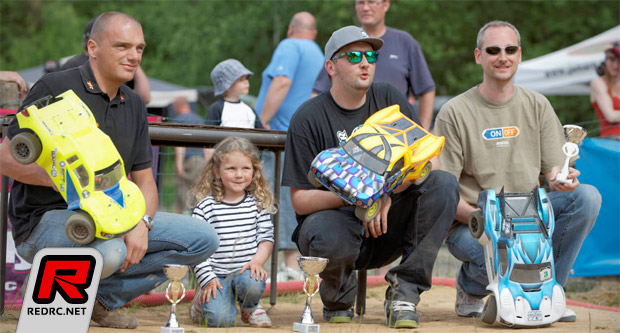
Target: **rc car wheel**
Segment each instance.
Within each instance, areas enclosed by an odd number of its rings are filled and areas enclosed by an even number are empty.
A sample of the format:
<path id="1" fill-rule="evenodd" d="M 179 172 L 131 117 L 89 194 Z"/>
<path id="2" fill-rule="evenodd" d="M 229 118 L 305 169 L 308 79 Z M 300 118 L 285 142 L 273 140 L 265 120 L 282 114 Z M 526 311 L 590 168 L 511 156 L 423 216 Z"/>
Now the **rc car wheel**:
<path id="1" fill-rule="evenodd" d="M 322 183 L 317 180 L 315 174 L 310 170 L 309 169 L 307 176 L 309 182 L 315 187 L 320 188 L 322 185 Z"/>
<path id="2" fill-rule="evenodd" d="M 382 203 L 382 199 L 379 199 L 373 203 L 370 207 L 366 208 L 359 206 L 356 207 L 355 212 L 356 217 L 364 222 L 368 222 L 372 220 L 379 213 Z"/>
<path id="3" fill-rule="evenodd" d="M 94 223 L 91 217 L 85 212 L 79 211 L 70 216 L 66 221 L 65 230 L 67 237 L 72 241 L 78 244 L 84 245 L 90 243 L 94 240 L 95 236 L 96 228 Z"/>
<path id="4" fill-rule="evenodd" d="M 496 299 L 494 294 L 493 294 L 488 297 L 488 298 L 483 308 L 483 311 L 481 319 L 484 322 L 488 324 L 493 324 L 495 321 L 497 314 L 497 306 Z"/>
<path id="5" fill-rule="evenodd" d="M 15 135 L 11 141 L 10 146 L 10 150 L 11 154 L 16 161 L 20 163 L 25 165 L 30 164 L 36 161 L 40 155 L 42 151 L 42 146 L 40 141 L 36 135 L 32 133 L 28 132 L 22 132 Z"/>
<path id="6" fill-rule="evenodd" d="M 423 168 L 420 173 L 420 177 L 414 180 L 414 184 L 417 185 L 421 185 L 428 177 L 431 171 L 432 167 L 432 162 L 429 161 Z"/>
<path id="7" fill-rule="evenodd" d="M 484 231 L 484 217 L 482 212 L 480 209 L 476 209 L 470 214 L 468 218 L 468 222 L 469 230 L 472 236 L 477 239 L 480 238 Z"/>

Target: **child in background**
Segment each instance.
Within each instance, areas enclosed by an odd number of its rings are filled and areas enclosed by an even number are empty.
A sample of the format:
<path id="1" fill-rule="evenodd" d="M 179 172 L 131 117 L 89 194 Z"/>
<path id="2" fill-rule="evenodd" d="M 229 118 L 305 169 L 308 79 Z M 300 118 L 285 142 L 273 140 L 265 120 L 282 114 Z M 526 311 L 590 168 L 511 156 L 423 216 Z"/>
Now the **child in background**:
<path id="1" fill-rule="evenodd" d="M 223 97 L 212 104 L 208 109 L 205 124 L 226 127 L 249 128 L 264 128 L 255 112 L 251 107 L 240 100 L 240 96 L 245 95 L 249 93 L 249 77 L 254 74 L 242 65 L 242 63 L 235 59 L 228 59 L 217 64 L 211 72 L 211 80 L 215 87 L 214 96 L 224 95 Z"/>
<path id="2" fill-rule="evenodd" d="M 212 327 L 229 327 L 234 324 L 237 311 L 236 302 L 240 304 L 242 321 L 256 327 L 271 327 L 271 321 L 259 303 L 266 285 L 267 273 L 263 266 L 273 250 L 273 225 L 270 217 L 276 210 L 274 200 L 261 169 L 259 153 L 256 147 L 246 139 L 230 137 L 215 145 L 213 155 L 191 193 L 190 206 L 194 207 L 193 217 L 204 220 L 212 225 L 217 232 L 220 240 L 220 246 L 216 252 L 204 262 L 193 268 L 199 285 L 190 312 L 190 316 L 194 322 L 205 322 Z"/>

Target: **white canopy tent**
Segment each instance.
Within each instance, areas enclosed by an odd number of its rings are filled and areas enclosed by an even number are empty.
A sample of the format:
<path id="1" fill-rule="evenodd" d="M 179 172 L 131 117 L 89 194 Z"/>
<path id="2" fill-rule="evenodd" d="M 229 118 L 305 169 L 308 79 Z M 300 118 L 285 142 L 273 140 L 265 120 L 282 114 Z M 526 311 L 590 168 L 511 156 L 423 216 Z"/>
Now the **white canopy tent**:
<path id="1" fill-rule="evenodd" d="M 164 81 L 148 77 L 150 89 L 151 89 L 151 102 L 146 106 L 150 108 L 165 108 L 173 102 L 175 98 L 182 96 L 186 97 L 190 103 L 197 101 L 198 94 L 197 89 L 189 88 Z M 44 66 L 39 66 L 19 71 L 18 72 L 24 79 L 30 88 L 39 78 L 45 74 Z"/>
<path id="2" fill-rule="evenodd" d="M 574 45 L 543 56 L 522 62 L 519 67 L 514 79 L 515 84 L 525 87 L 546 95 L 588 95 L 590 91 L 589 84 L 596 76 L 595 68 L 604 60 L 604 50 L 610 46 L 613 42 L 620 41 L 620 25 L 605 32 Z"/>

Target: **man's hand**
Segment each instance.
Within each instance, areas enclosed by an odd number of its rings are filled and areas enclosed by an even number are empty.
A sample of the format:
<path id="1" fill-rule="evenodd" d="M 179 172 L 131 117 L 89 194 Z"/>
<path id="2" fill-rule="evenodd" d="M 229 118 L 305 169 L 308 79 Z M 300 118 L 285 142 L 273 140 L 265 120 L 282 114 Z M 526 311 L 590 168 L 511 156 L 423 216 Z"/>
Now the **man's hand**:
<path id="1" fill-rule="evenodd" d="M 560 182 L 554 183 L 556 176 L 557 178 L 557 172 L 550 182 L 552 188 L 559 192 L 571 192 L 575 190 L 580 184 L 579 180 L 576 178 L 580 175 L 580 171 L 574 168 L 569 167 L 569 173 L 566 179 L 573 179 L 572 183 L 562 183 Z"/>
<path id="2" fill-rule="evenodd" d="M 391 205 L 391 199 L 388 195 L 384 195 L 381 199 L 383 202 L 379 213 L 375 217 L 374 219 L 368 222 L 363 222 L 364 227 L 366 231 L 366 235 L 367 239 L 371 234 L 375 239 L 376 238 L 383 234 L 387 233 L 388 225 L 388 221 L 387 217 L 389 209 Z"/>
<path id="3" fill-rule="evenodd" d="M 209 302 L 211 298 L 211 295 L 215 300 L 217 295 L 217 291 L 222 289 L 223 288 L 221 284 L 220 283 L 218 278 L 214 278 L 216 279 L 211 280 L 202 290 L 200 298 L 202 304 Z"/>
<path id="4" fill-rule="evenodd" d="M 148 246 L 148 229 L 145 224 L 141 219 L 137 226 L 124 236 L 123 235 L 123 240 L 125 241 L 127 252 L 125 260 L 123 265 L 120 270 L 122 273 L 127 268 L 132 265 L 137 264 L 144 256 L 147 250 Z"/>
<path id="5" fill-rule="evenodd" d="M 266 271 L 261 264 L 258 263 L 253 260 L 251 260 L 251 261 L 245 264 L 242 268 L 240 272 L 241 273 L 242 273 L 246 270 L 250 269 L 250 276 L 255 278 L 256 281 L 265 281 L 268 275 Z"/>
<path id="6" fill-rule="evenodd" d="M 269 123 L 269 121 L 266 121 L 261 119 L 261 122 L 263 126 L 266 130 L 271 130 Z"/>

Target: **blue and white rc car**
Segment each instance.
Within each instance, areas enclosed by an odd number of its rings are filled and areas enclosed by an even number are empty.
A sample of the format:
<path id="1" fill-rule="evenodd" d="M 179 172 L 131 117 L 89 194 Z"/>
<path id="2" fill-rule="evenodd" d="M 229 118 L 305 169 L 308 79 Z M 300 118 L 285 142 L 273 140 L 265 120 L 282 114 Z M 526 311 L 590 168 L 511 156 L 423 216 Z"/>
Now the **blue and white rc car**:
<path id="1" fill-rule="evenodd" d="M 496 321 L 508 326 L 523 327 L 535 327 L 548 325 L 560 319 L 566 308 L 565 294 L 562 287 L 556 282 L 555 275 L 553 251 L 551 241 L 555 223 L 552 206 L 544 190 L 537 187 L 530 193 L 504 193 L 504 188 L 497 196 L 495 190 L 487 190 L 479 193 L 478 208 L 469 217 L 468 223 L 470 232 L 484 247 L 486 267 L 489 284 L 486 289 L 492 292 L 483 308 L 482 319 L 485 323 L 492 324 Z"/>

